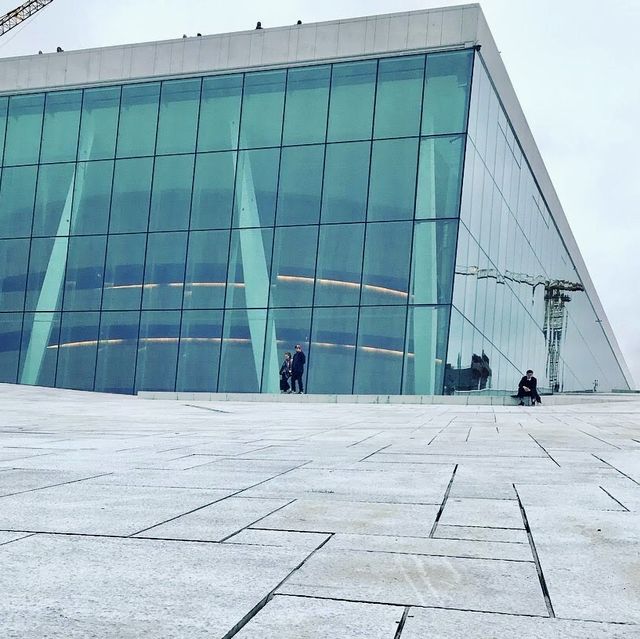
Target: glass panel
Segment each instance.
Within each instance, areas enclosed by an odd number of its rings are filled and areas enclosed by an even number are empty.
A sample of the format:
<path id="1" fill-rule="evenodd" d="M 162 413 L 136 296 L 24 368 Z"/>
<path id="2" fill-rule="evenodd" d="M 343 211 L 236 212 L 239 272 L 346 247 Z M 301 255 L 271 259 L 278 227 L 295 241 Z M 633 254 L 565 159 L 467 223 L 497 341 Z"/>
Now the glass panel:
<path id="1" fill-rule="evenodd" d="M 60 313 L 25 313 L 23 325 L 18 382 L 22 384 L 45 386 L 51 387 L 55 385 L 56 367 L 58 352 L 58 341 L 60 326 Z"/>
<path id="2" fill-rule="evenodd" d="M 134 382 L 140 311 L 133 311 L 125 312 L 102 312 L 98 350 L 95 390 L 105 392 L 133 394 Z"/>
<path id="3" fill-rule="evenodd" d="M 225 311 L 219 382 L 218 392 L 259 392 L 263 361 L 267 310 L 229 310 Z"/>
<path id="4" fill-rule="evenodd" d="M 127 85 L 122 87 L 122 94 L 120 116 L 118 131 L 117 157 L 127 157 L 153 155 L 155 147 L 160 89 L 160 82 L 155 83 Z"/>
<path id="5" fill-rule="evenodd" d="M 198 137 L 198 151 L 210 151 L 232 149 L 237 148 L 243 75 L 233 75 L 203 78 Z"/>
<path id="6" fill-rule="evenodd" d="M 226 276 L 229 247 L 229 231 L 203 231 L 190 233 L 188 249 L 184 301 L 184 308 L 198 309 L 207 308 L 223 308 L 226 285 Z"/>
<path id="7" fill-rule="evenodd" d="M 114 157 L 115 150 L 121 87 L 107 87 L 105 88 L 85 89 L 84 94 L 78 159 L 82 160 L 105 159 Z"/>
<path id="8" fill-rule="evenodd" d="M 184 311 L 182 317 L 179 357 L 178 362 L 177 391 L 209 392 L 215 392 L 217 388 L 217 383 L 222 331 L 223 311 Z"/>
<path id="9" fill-rule="evenodd" d="M 148 311 L 141 314 L 137 364 L 135 385 L 137 390 L 173 391 L 175 389 L 178 346 L 178 340 L 180 329 L 180 312 Z"/>
<path id="10" fill-rule="evenodd" d="M 333 68 L 328 127 L 328 141 L 335 141 L 369 139 L 372 135 L 372 124 L 377 65 L 377 61 L 366 61 L 335 64 Z"/>
<path id="11" fill-rule="evenodd" d="M 308 306 L 312 305 L 318 232 L 318 226 L 307 226 L 305 227 L 292 227 L 276 228 L 275 235 L 271 279 L 271 296 L 269 302 L 270 307 L 297 306 Z"/>
<path id="12" fill-rule="evenodd" d="M 426 74 L 422 123 L 422 135 L 445 133 L 456 133 L 465 131 L 467 122 L 467 111 L 473 51 L 467 50 L 459 52 L 432 54 L 427 56 Z"/>
<path id="13" fill-rule="evenodd" d="M 246 74 L 245 78 L 240 136 L 240 148 L 255 148 L 281 145 L 281 139 L 286 71 L 277 70 Z"/>
<path id="14" fill-rule="evenodd" d="M 115 162 L 115 168 L 109 232 L 113 233 L 122 232 L 134 232 L 147 231 L 148 224 L 153 162 L 152 157 L 142 159 L 120 160 Z"/>
<path id="15" fill-rule="evenodd" d="M 316 277 L 315 304 L 323 306 L 338 306 L 357 305 L 359 301 L 362 266 L 362 257 L 364 233 L 364 224 L 359 224 L 321 226 L 320 231 Z"/>
<path id="16" fill-rule="evenodd" d="M 406 313 L 408 309 L 404 307 L 363 307 L 360 311 L 354 390 L 354 394 L 399 394 L 403 361 Z"/>
<path id="17" fill-rule="evenodd" d="M 401 140 L 385 140 L 373 142 L 368 210 L 367 219 L 370 221 L 404 219 L 413 219 L 415 196 L 415 190 L 418 156 L 418 140 L 414 138 Z"/>
<path id="18" fill-rule="evenodd" d="M 26 300 L 26 310 L 37 311 L 53 311 L 60 310 L 66 262 L 68 240 L 67 236 L 57 238 L 32 238 L 28 274 Z"/>
<path id="19" fill-rule="evenodd" d="M 4 168 L 2 172 L 2 180 L 0 188 L 0 237 L 28 237 L 31 232 L 36 184 L 37 167 L 33 166 L 26 167 Z"/>
<path id="20" fill-rule="evenodd" d="M 34 94 L 28 95 L 12 96 L 9 101 L 7 128 L 5 144 L 4 165 L 34 164 L 38 162 L 40 149 L 44 103 L 44 94 Z"/>
<path id="21" fill-rule="evenodd" d="M 196 137 L 201 88 L 201 79 L 188 79 L 186 80 L 175 80 L 163 82 L 160 102 L 160 111 L 156 154 L 182 153 L 191 153 L 195 152 Z"/>
<path id="22" fill-rule="evenodd" d="M 60 335 L 60 342 L 56 380 L 57 387 L 85 390 L 92 390 L 94 385 L 100 318 L 100 313 L 73 312 L 75 313 L 62 313 L 62 325 Z"/>
<path id="23" fill-rule="evenodd" d="M 2 163 L 4 152 L 5 141 L 5 137 L 7 122 L 8 101 L 8 97 L 0 97 L 0 163 Z"/>
<path id="24" fill-rule="evenodd" d="M 82 91 L 51 92 L 47 95 L 44 116 L 44 122 L 42 136 L 41 162 L 55 162 L 76 161 L 81 108 L 82 102 Z"/>
<path id="25" fill-rule="evenodd" d="M 324 178 L 324 186 L 321 222 L 338 222 L 363 221 L 365 217 L 369 171 L 370 149 L 370 143 L 366 142 L 327 145 Z"/>
<path id="26" fill-rule="evenodd" d="M 230 247 L 226 307 L 243 308 L 263 308 L 267 307 L 269 288 L 272 250 L 273 229 L 242 229 L 232 231 Z"/>
<path id="27" fill-rule="evenodd" d="M 448 307 L 418 307 L 409 307 L 407 321 L 407 330 L 403 390 L 403 394 L 422 394 L 426 395 L 441 394 L 443 390 L 447 335 L 449 314 Z"/>
<path id="28" fill-rule="evenodd" d="M 393 222 L 368 224 L 366 230 L 362 293 L 361 304 L 406 304 L 407 300 L 412 228 L 413 224 L 409 222 Z"/>
<path id="29" fill-rule="evenodd" d="M 282 148 L 277 209 L 277 225 L 318 223 L 320 212 L 320 208 L 324 154 L 324 146 L 306 146 Z"/>
<path id="30" fill-rule="evenodd" d="M 377 92 L 375 106 L 375 117 L 374 138 L 414 136 L 419 134 L 425 60 L 424 55 L 419 56 L 406 56 L 380 60 L 379 64 Z"/>
<path id="31" fill-rule="evenodd" d="M 246 151 L 239 154 L 236 184 L 234 215 L 234 226 L 246 227 L 273 226 L 276 202 L 279 158 L 280 149 L 266 149 L 268 150 Z"/>
<path id="32" fill-rule="evenodd" d="M 17 381 L 18 359 L 19 359 L 22 323 L 22 313 L 2 313 L 0 316 L 0 382 L 9 383 L 14 383 Z"/>
<path id="33" fill-rule="evenodd" d="M 102 305 L 102 310 L 135 309 L 140 308 L 144 270 L 144 262 L 146 246 L 146 234 L 134 234 L 130 235 L 109 235 L 107 252 Z"/>
<path id="34" fill-rule="evenodd" d="M 190 207 L 194 170 L 194 155 L 185 156 L 158 157 L 155 162 L 150 219 L 150 230 L 180 230 L 188 228 Z"/>
<path id="35" fill-rule="evenodd" d="M 105 233 L 108 225 L 112 183 L 113 179 L 113 161 L 78 163 L 76 172 L 71 229 L 71 234 L 98 234 Z"/>
<path id="36" fill-rule="evenodd" d="M 157 233 L 149 235 L 147 247 L 143 301 L 143 308 L 150 309 L 181 309 L 185 266 L 187 233 Z"/>
<path id="37" fill-rule="evenodd" d="M 326 134 L 328 101 L 331 67 L 327 65 L 307 68 L 296 68 L 288 70 L 286 101 L 283 138 L 283 144 L 287 145 L 324 142 Z"/>
<path id="38" fill-rule="evenodd" d="M 459 211 L 462 165 L 463 136 L 451 136 L 423 139 L 420 143 L 420 151 L 417 198 L 416 203 L 416 218 L 457 217 Z"/>
<path id="39" fill-rule="evenodd" d="M 106 236 L 83 236 L 81 237 L 72 237 L 69 242 L 64 297 L 64 310 L 100 310 L 105 256 Z"/>
<path id="40" fill-rule="evenodd" d="M 348 394 L 352 392 L 358 312 L 357 307 L 345 307 L 343 308 L 315 308 L 313 312 L 313 319 L 311 345 L 307 358 L 309 363 L 308 372 L 308 385 L 314 393 L 329 393 Z"/>
<path id="41" fill-rule="evenodd" d="M 457 222 L 452 220 L 433 222 L 416 222 L 414 229 L 410 291 L 410 303 L 421 304 L 448 304 L 451 300 L 451 290 L 455 259 Z M 466 255 L 465 261 L 458 265 L 466 269 Z"/>
<path id="42" fill-rule="evenodd" d="M 32 234 L 38 236 L 66 235 L 69 233 L 75 169 L 75 164 L 63 164 L 41 165 L 39 171 Z"/>
<path id="43" fill-rule="evenodd" d="M 196 156 L 195 174 L 193 191 L 190 229 L 227 228 L 231 227 L 231 221 L 236 161 L 236 152 L 222 152 L 224 153 L 201 154 Z"/>
<path id="44" fill-rule="evenodd" d="M 24 303 L 29 249 L 29 239 L 14 239 L 12 240 L 0 240 L 0 311 L 22 311 Z"/>
<path id="45" fill-rule="evenodd" d="M 296 344 L 300 344 L 304 353 L 308 354 L 310 338 L 311 309 L 289 308 L 290 309 L 270 310 L 268 316 L 264 364 L 262 376 L 262 393 L 280 393 L 280 378 L 279 371 L 283 361 L 285 350 L 293 355 Z M 306 380 L 309 360 L 307 355 L 307 360 L 305 364 L 303 379 L 303 388 L 307 390 Z"/>

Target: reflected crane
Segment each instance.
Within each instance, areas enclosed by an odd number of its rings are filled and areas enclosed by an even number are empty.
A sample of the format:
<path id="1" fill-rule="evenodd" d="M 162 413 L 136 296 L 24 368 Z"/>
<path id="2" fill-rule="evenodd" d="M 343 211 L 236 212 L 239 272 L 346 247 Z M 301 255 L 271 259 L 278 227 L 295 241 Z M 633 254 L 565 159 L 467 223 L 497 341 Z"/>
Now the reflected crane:
<path id="1" fill-rule="evenodd" d="M 52 2 L 54 0 L 28 0 L 0 18 L 0 37 L 20 24 Z"/>
<path id="2" fill-rule="evenodd" d="M 586 290 L 581 283 L 562 279 L 549 279 L 543 276 L 535 276 L 507 271 L 503 274 L 499 273 L 496 269 L 485 269 L 474 266 L 456 268 L 456 274 L 474 276 L 480 279 L 495 279 L 499 284 L 503 284 L 507 281 L 531 286 L 534 293 L 537 286 L 544 286 L 544 294 L 545 312 L 543 328 L 543 332 L 547 346 L 546 374 L 551 388 L 556 392 L 560 389 L 560 377 L 559 372 L 561 345 L 566 332 L 567 320 L 568 319 L 566 305 L 572 298 L 566 292 L 577 292 Z"/>

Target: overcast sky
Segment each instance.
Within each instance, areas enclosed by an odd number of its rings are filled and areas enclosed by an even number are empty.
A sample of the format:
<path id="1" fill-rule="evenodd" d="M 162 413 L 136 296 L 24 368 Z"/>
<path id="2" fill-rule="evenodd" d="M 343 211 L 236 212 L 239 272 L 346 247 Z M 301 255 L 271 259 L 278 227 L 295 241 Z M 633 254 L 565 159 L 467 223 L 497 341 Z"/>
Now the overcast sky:
<path id="1" fill-rule="evenodd" d="M 640 24 L 640 0 L 484 0 L 481 4 L 585 260 L 636 383 L 640 387 L 640 164 L 637 151 L 640 136 L 640 61 L 636 46 Z M 198 32 L 209 34 L 253 28 L 259 19 L 265 27 L 295 23 L 297 19 L 309 22 L 456 4 L 445 0 L 279 0 L 270 7 L 261 0 L 236 0 L 231 3 L 211 0 L 56 0 L 50 6 L 0 40 L 0 57 L 51 51 L 61 45 L 65 50 L 171 38 Z M 0 12 L 14 8 L 22 0 L 0 0 Z"/>

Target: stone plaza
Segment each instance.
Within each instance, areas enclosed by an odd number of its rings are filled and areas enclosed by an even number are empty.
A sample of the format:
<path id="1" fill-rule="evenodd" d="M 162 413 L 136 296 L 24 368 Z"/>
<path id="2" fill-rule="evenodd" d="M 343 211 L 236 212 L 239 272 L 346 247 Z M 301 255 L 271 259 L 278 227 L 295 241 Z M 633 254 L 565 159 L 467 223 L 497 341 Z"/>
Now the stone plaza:
<path id="1" fill-rule="evenodd" d="M 185 638 L 292 639 L 327 638 L 405 639 L 568 638 L 640 637 L 640 397 L 602 396 L 594 403 L 576 395 L 574 404 L 528 408 L 502 406 L 321 404 L 289 396 L 281 403 L 165 400 L 4 385 L 0 386 L 0 636 L 15 638 Z"/>

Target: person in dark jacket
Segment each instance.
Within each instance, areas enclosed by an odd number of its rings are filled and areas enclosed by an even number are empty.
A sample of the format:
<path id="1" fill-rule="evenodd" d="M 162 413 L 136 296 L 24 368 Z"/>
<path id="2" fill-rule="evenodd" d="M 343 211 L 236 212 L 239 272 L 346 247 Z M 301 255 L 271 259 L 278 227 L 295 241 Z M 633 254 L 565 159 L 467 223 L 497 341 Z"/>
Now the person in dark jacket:
<path id="1" fill-rule="evenodd" d="M 537 402 L 540 404 L 541 400 L 537 390 L 537 379 L 533 375 L 533 370 L 527 370 L 525 376 L 519 381 L 517 398 L 520 400 L 520 405 L 524 406 L 524 397 L 530 397 L 532 406 Z"/>
<path id="2" fill-rule="evenodd" d="M 283 361 L 279 371 L 280 377 L 280 389 L 281 393 L 290 393 L 291 391 L 289 383 L 289 380 L 291 376 L 291 352 L 285 352 Z"/>
<path id="3" fill-rule="evenodd" d="M 292 391 L 300 394 L 304 393 L 303 380 L 304 370 L 304 366 L 306 362 L 306 358 L 303 352 L 300 344 L 297 344 L 295 348 L 295 352 L 293 356 L 291 368 L 291 383 Z M 297 383 L 297 390 L 296 390 L 296 381 Z"/>

